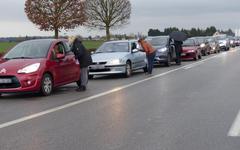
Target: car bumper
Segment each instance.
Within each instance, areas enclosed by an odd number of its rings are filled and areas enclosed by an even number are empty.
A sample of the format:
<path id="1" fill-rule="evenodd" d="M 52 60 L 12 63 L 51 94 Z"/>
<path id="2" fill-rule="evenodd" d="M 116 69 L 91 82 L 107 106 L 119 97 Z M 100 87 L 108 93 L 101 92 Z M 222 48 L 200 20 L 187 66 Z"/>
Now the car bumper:
<path id="1" fill-rule="evenodd" d="M 3 79 L 11 79 L 12 81 L 12 83 L 0 83 L 0 93 L 17 93 L 21 92 L 25 93 L 30 92 L 36 92 L 40 91 L 41 79 L 41 77 L 37 74 L 18 74 L 16 75 L 8 75 L 0 76 L 0 80 Z"/>
<path id="2" fill-rule="evenodd" d="M 187 60 L 194 59 L 196 57 L 196 53 L 182 53 L 181 57 L 183 60 Z"/>
<path id="3" fill-rule="evenodd" d="M 155 65 L 156 64 L 165 63 L 168 61 L 168 56 L 161 55 L 163 56 L 156 56 L 154 60 Z"/>
<path id="4" fill-rule="evenodd" d="M 204 54 L 211 52 L 210 51 L 210 49 L 206 47 L 202 48 L 201 49 L 201 53 Z"/>
<path id="5" fill-rule="evenodd" d="M 227 50 L 227 46 L 220 46 L 220 49 L 223 50 Z"/>
<path id="6" fill-rule="evenodd" d="M 89 67 L 89 75 L 105 75 L 118 74 L 122 74 L 126 72 L 126 66 L 125 64 L 121 64 L 121 65 L 108 66 L 104 66 L 92 65 Z"/>
<path id="7" fill-rule="evenodd" d="M 213 53 L 217 52 L 218 50 L 218 48 L 216 47 L 211 47 L 211 48 L 210 52 Z"/>
<path id="8" fill-rule="evenodd" d="M 154 62 L 155 64 L 166 63 L 168 60 L 168 51 L 164 52 L 157 52 L 155 57 Z"/>

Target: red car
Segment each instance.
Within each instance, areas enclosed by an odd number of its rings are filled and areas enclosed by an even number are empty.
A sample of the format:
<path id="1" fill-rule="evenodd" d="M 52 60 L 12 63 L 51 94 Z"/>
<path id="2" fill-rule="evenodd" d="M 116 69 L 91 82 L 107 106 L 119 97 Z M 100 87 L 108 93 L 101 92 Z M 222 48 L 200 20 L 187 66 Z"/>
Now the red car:
<path id="1" fill-rule="evenodd" d="M 195 39 L 191 38 L 183 42 L 183 46 L 182 55 L 181 53 L 182 60 L 197 60 L 202 58 L 201 49 L 198 45 L 197 41 Z"/>
<path id="2" fill-rule="evenodd" d="M 80 74 L 80 69 L 79 64 L 76 60 L 74 54 L 71 52 L 66 40 L 46 39 L 39 40 L 35 40 L 27 41 L 20 43 L 13 48 L 6 54 L 1 58 L 0 63 L 0 94 L 5 93 L 30 92 L 41 92 L 45 96 L 50 95 L 54 87 L 60 86 L 74 82 L 79 82 Z"/>

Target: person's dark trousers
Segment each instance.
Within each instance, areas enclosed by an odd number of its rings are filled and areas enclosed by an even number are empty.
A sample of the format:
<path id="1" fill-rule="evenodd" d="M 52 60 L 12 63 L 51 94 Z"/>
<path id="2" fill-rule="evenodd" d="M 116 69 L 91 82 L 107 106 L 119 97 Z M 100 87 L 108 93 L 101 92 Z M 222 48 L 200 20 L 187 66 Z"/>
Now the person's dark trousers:
<path id="1" fill-rule="evenodd" d="M 154 64 L 154 60 L 156 53 L 157 52 L 154 52 L 152 53 L 148 55 L 147 54 L 148 66 L 148 73 L 151 74 L 152 74 L 152 72 Z"/>
<path id="2" fill-rule="evenodd" d="M 177 59 L 176 63 L 179 65 L 181 65 L 181 53 L 182 52 L 178 51 L 176 53 L 176 59 Z"/>

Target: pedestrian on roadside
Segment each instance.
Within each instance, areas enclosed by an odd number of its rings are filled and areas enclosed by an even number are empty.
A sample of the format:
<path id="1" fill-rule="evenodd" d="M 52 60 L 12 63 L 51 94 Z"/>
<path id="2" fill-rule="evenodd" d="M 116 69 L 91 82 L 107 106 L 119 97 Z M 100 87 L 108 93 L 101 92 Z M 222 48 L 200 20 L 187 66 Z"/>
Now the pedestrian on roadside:
<path id="1" fill-rule="evenodd" d="M 139 43 L 146 54 L 148 63 L 148 74 L 152 74 L 152 72 L 154 64 L 154 60 L 156 53 L 156 49 L 153 48 L 153 46 L 142 38 L 138 40 L 138 44 Z"/>
<path id="2" fill-rule="evenodd" d="M 181 65 L 181 60 L 182 46 L 183 42 L 182 41 L 178 41 L 174 40 L 174 42 L 176 53 L 176 61 L 177 65 Z"/>
<path id="3" fill-rule="evenodd" d="M 79 61 L 80 67 L 80 81 L 76 84 L 78 84 L 78 89 L 77 87 L 76 91 L 85 91 L 87 89 L 88 79 L 88 68 L 92 63 L 92 59 L 90 54 L 86 49 L 82 43 L 81 37 L 71 37 L 70 36 L 69 41 L 71 45 L 71 50 L 75 55 L 76 59 Z"/>

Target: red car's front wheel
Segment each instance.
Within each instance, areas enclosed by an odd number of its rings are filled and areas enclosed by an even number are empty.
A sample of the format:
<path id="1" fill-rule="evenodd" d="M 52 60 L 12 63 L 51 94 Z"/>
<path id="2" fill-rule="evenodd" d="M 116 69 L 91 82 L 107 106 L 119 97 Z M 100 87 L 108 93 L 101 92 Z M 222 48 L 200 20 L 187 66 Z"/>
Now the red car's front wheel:
<path id="1" fill-rule="evenodd" d="M 41 88 L 41 94 L 45 96 L 49 96 L 52 92 L 53 88 L 53 81 L 51 75 L 47 74 L 44 74 L 43 79 L 42 77 Z"/>

